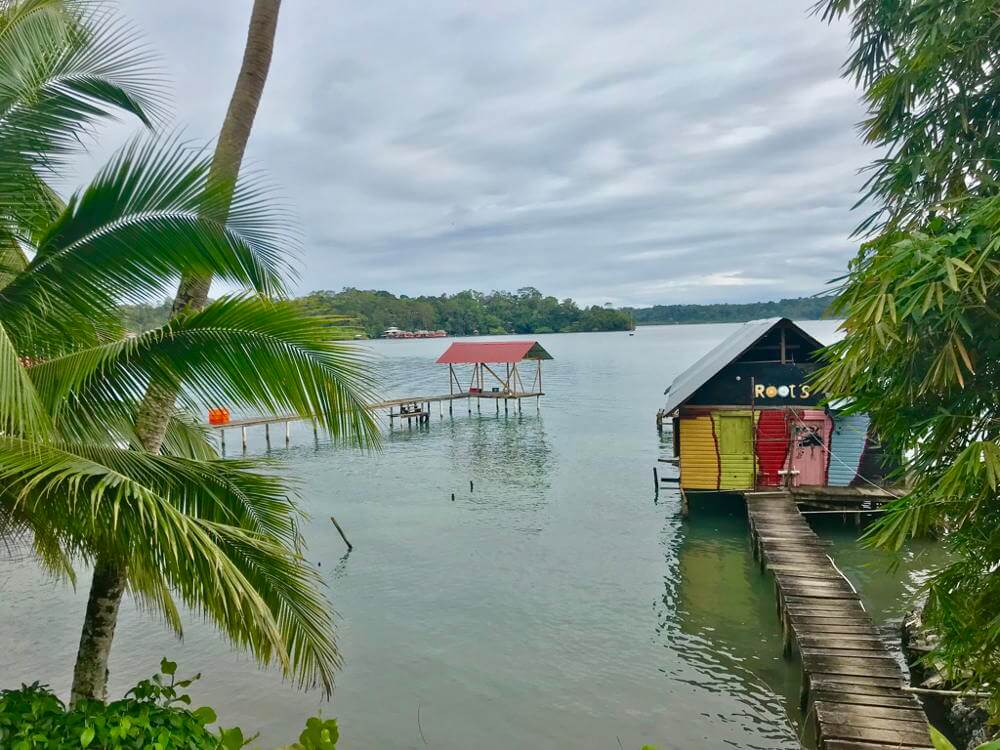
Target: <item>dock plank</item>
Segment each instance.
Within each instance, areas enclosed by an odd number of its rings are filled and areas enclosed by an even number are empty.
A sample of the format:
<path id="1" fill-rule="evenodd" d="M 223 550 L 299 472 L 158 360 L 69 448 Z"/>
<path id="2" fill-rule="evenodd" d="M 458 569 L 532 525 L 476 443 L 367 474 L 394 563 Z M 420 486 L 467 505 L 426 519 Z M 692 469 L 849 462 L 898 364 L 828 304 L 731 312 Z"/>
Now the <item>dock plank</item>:
<path id="1" fill-rule="evenodd" d="M 772 573 L 782 613 L 786 654 L 795 644 L 803 667 L 803 709 L 812 701 L 820 746 L 830 750 L 882 750 L 886 748 L 931 748 L 926 716 L 918 699 L 901 689 L 906 681 L 899 661 L 891 654 L 856 591 L 827 554 L 830 546 L 816 536 L 797 508 L 795 499 L 789 492 L 745 493 L 753 550 L 761 559 L 762 568 Z"/>

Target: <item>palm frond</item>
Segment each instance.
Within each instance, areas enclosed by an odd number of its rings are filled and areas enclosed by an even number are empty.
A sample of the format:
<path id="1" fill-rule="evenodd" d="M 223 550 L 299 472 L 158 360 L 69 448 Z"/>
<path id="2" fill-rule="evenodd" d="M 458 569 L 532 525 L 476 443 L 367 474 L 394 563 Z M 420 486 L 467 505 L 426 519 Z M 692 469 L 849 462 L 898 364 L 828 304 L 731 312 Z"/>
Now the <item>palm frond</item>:
<path id="1" fill-rule="evenodd" d="M 23 436 L 30 435 L 41 437 L 49 434 L 51 427 L 48 413 L 38 395 L 33 382 L 26 371 L 15 347 L 2 324 L 0 324 L 0 433 Z"/>
<path id="2" fill-rule="evenodd" d="M 66 0 L 15 0 L 0 6 L 0 164 L 8 169 L 19 164 L 47 168 L 59 163 L 61 155 L 79 149 L 81 136 L 100 119 L 110 118 L 121 112 L 135 116 L 148 127 L 163 116 L 163 82 L 156 72 L 157 62 L 133 26 L 120 18 L 107 4 Z"/>
<path id="3" fill-rule="evenodd" d="M 267 414 L 293 413 L 317 418 L 335 439 L 347 440 L 369 448 L 379 444 L 377 425 L 366 404 L 374 400 L 366 354 L 354 344 L 340 339 L 344 330 L 322 318 L 306 316 L 289 303 L 268 301 L 258 297 L 234 296 L 221 298 L 201 311 L 179 317 L 164 326 L 131 339 L 110 342 L 37 363 L 28 370 L 43 402 L 66 431 L 78 438 L 120 416 L 123 405 L 140 401 L 151 383 L 183 394 L 189 404 L 226 404 L 234 409 Z"/>
<path id="4" fill-rule="evenodd" d="M 0 496 L 0 514 L 28 517 L 41 529 L 57 529 L 63 548 L 88 561 L 98 555 L 127 562 L 130 582 L 146 606 L 157 608 L 171 622 L 176 622 L 172 591 L 189 607 L 209 618 L 238 646 L 250 650 L 263 664 L 275 663 L 302 685 L 320 685 L 329 692 L 339 659 L 333 637 L 330 605 L 320 593 L 321 578 L 298 555 L 301 543 L 296 524 L 297 511 L 283 482 L 254 471 L 256 464 L 244 461 L 195 461 L 121 449 L 62 444 L 38 444 L 0 436 L 0 483 L 8 489 Z"/>
<path id="5" fill-rule="evenodd" d="M 10 330 L 25 331 L 40 320 L 58 320 L 69 312 L 104 319 L 123 301 L 139 302 L 167 292 L 183 272 L 216 277 L 267 296 L 282 294 L 289 269 L 285 250 L 298 242 L 295 233 L 288 231 L 281 214 L 273 212 L 266 187 L 252 181 L 239 183 L 232 199 L 232 209 L 224 222 L 215 217 L 227 185 L 206 183 L 211 156 L 204 149 L 192 148 L 173 137 L 165 141 L 137 140 L 124 147 L 84 190 L 74 195 L 58 219 L 39 240 L 35 255 L 27 269 L 0 291 L 0 317 Z"/>

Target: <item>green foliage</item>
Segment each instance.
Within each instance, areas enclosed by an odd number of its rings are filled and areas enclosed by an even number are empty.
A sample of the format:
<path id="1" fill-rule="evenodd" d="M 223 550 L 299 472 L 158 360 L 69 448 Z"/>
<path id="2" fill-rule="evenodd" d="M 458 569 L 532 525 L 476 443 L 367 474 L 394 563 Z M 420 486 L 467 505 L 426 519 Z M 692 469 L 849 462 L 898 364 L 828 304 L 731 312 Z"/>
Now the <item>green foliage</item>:
<path id="1" fill-rule="evenodd" d="M 123 699 L 106 704 L 99 701 L 86 700 L 69 709 L 45 686 L 38 684 L 22 685 L 20 690 L 0 690 L 0 746 L 6 750 L 191 750 L 241 750 L 255 740 L 256 735 L 246 737 L 240 727 L 209 729 L 218 720 L 215 711 L 209 707 L 190 709 L 191 699 L 185 690 L 200 678 L 200 673 L 185 679 L 176 678 L 177 663 L 162 659 L 159 673 L 130 689 Z M 340 735 L 336 720 L 310 716 L 297 742 L 282 750 L 335 750 Z"/>
<path id="2" fill-rule="evenodd" d="M 878 209 L 858 227 L 863 231 L 881 226 L 887 229 L 917 227 L 954 199 L 995 194 L 1000 178 L 1000 137 L 998 57 L 998 18 L 995 0 L 819 0 L 815 9 L 827 20 L 850 16 L 853 48 L 843 73 L 863 87 L 869 116 L 860 124 L 863 137 L 885 155 L 873 163 L 861 202 L 871 199 Z"/>
<path id="3" fill-rule="evenodd" d="M 938 730 L 931 725 L 929 728 L 934 750 L 957 750 L 953 744 Z M 979 745 L 973 750 L 1000 750 L 1000 740 L 992 740 Z"/>
<path id="4" fill-rule="evenodd" d="M 503 292 L 481 293 L 472 291 L 436 297 L 398 297 L 388 292 L 347 289 L 337 293 L 326 291 L 315 292 L 295 300 L 295 304 L 310 314 L 342 317 L 360 327 L 366 336 L 373 338 L 392 326 L 407 330 L 446 330 L 450 335 L 539 333 L 628 330 L 634 325 L 742 322 L 761 318 L 781 316 L 799 320 L 819 319 L 828 316 L 832 296 L 789 298 L 771 302 L 670 305 L 655 305 L 650 307 L 613 309 L 597 306 L 581 309 L 570 299 L 559 301 L 527 287 L 515 293 Z M 121 306 L 121 315 L 127 330 L 138 333 L 164 324 L 169 316 L 169 301 L 161 305 L 138 304 Z"/>
<path id="5" fill-rule="evenodd" d="M 861 127 L 867 140 L 883 149 L 861 200 L 876 203 L 876 212 L 863 222 L 859 230 L 881 229 L 852 262 L 832 312 L 845 318 L 845 338 L 827 350 L 828 363 L 818 375 L 819 385 L 833 395 L 853 399 L 852 410 L 869 412 L 882 442 L 905 459 L 905 476 L 912 484 L 908 495 L 892 503 L 866 536 L 871 544 L 896 550 L 911 536 L 936 532 L 953 553 L 953 562 L 929 574 L 924 621 L 936 634 L 935 649 L 926 659 L 961 687 L 990 692 L 989 709 L 994 719 L 1000 718 L 1000 486 L 1000 337 L 996 334 L 1000 313 L 1000 117 L 1000 80 L 995 73 L 1000 52 L 996 6 L 992 0 L 822 0 L 816 7 L 828 19 L 850 15 L 854 48 L 844 72 L 862 86 L 870 114 Z"/>
<path id="6" fill-rule="evenodd" d="M 143 303 L 119 306 L 119 312 L 123 328 L 130 333 L 139 334 L 165 325 L 169 318 L 172 306 L 172 299 L 167 298 L 160 305 L 154 305 Z"/>
<path id="7" fill-rule="evenodd" d="M 526 287 L 513 292 L 493 292 L 489 294 L 473 291 L 435 297 L 398 297 L 388 292 L 363 290 L 349 288 L 337 293 L 327 291 L 315 292 L 295 301 L 308 314 L 345 317 L 355 321 L 367 336 L 374 338 L 391 326 L 407 330 L 445 330 L 451 335 L 523 334 L 554 332 L 627 330 L 632 326 L 629 316 L 621 311 L 594 306 L 581 309 L 570 298 L 560 301 L 531 287 Z"/>
<path id="8" fill-rule="evenodd" d="M 175 666 L 165 660 L 161 666 L 165 671 L 139 683 L 122 699 L 105 704 L 99 701 L 83 700 L 70 710 L 45 686 L 34 684 L 0 692 L 0 746 L 12 750 L 65 750 L 71 748 L 83 748 L 89 750 L 170 750 L 174 748 L 189 750 L 215 750 L 221 746 L 219 736 L 206 727 L 215 721 L 215 714 L 210 708 L 188 709 L 191 698 L 181 691 L 199 677 L 178 681 L 174 675 Z"/>
<path id="9" fill-rule="evenodd" d="M 956 217 L 932 219 L 924 231 L 886 233 L 865 246 L 854 261 L 834 310 L 845 318 L 846 338 L 827 349 L 828 363 L 818 375 L 820 385 L 830 393 L 852 398 L 854 410 L 869 412 L 884 444 L 896 455 L 906 456 L 905 471 L 913 483 L 908 496 L 889 505 L 886 514 L 870 530 L 866 539 L 883 548 L 898 549 L 909 537 L 937 532 L 954 554 L 954 562 L 933 573 L 927 582 L 928 601 L 923 618 L 941 639 L 930 658 L 960 685 L 993 691 L 992 712 L 1000 715 L 1000 593 L 1000 451 L 1000 337 L 996 334 L 1000 313 L 1000 197 L 971 200 Z"/>
<path id="10" fill-rule="evenodd" d="M 698 304 L 656 305 L 645 308 L 625 308 L 624 311 L 632 315 L 637 325 L 714 323 L 741 322 L 771 317 L 786 317 L 796 320 L 812 320 L 827 317 L 830 305 L 834 298 L 830 296 L 813 296 L 815 297 L 790 298 L 769 302 L 757 302 L 741 304 Z"/>

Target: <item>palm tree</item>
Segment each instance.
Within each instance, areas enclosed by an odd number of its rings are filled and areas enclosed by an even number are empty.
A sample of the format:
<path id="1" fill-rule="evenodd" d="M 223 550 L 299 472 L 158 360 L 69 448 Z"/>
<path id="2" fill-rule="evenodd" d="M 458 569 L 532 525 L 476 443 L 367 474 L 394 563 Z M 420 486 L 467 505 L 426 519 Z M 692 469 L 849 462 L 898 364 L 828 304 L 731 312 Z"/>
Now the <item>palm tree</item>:
<path id="1" fill-rule="evenodd" d="M 218 199 L 203 207 L 204 214 L 219 222 L 226 222 L 231 208 L 231 199 L 269 69 L 281 0 L 254 0 L 244 57 L 206 179 L 206 187 L 218 193 Z M 96 561 L 74 673 L 72 693 L 74 698 L 103 696 L 106 689 L 110 648 L 128 572 L 125 567 L 111 559 L 100 558 Z M 143 448 L 154 453 L 160 450 L 179 395 L 177 387 L 151 380 L 137 414 L 136 430 Z M 201 311 L 206 305 L 213 275 L 211 270 L 192 266 L 183 269 L 172 309 L 172 317 L 191 311 Z"/>
<path id="2" fill-rule="evenodd" d="M 270 210 L 267 187 L 253 181 L 214 181 L 208 154 L 171 139 L 129 143 L 83 188 L 61 206 L 43 176 L 95 120 L 121 108 L 151 123 L 156 93 L 144 83 L 140 68 L 148 59 L 111 16 L 59 0 L 21 0 L 0 6 L 0 222 L 5 256 L 0 278 L 0 536 L 24 539 L 46 568 L 73 579 L 76 564 L 102 561 L 128 576 L 105 582 L 107 597 L 89 602 L 85 638 L 98 645 L 105 665 L 120 593 L 125 588 L 180 632 L 178 601 L 212 619 L 231 641 L 303 683 L 330 689 L 339 659 L 332 633 L 329 605 L 319 591 L 319 578 L 302 559 L 297 507 L 284 481 L 260 472 L 254 461 L 222 461 L 195 416 L 205 403 L 224 403 L 247 410 L 315 415 L 335 438 L 372 446 L 379 439 L 366 403 L 370 388 L 363 357 L 345 341 L 340 321 L 305 317 L 281 298 L 289 271 L 285 251 L 291 240 L 285 217 Z M 245 291 L 179 315 L 162 328 L 125 340 L 117 318 L 117 305 L 158 295 L 183 274 L 216 275 Z M 147 451 L 136 427 L 141 404 L 151 386 L 177 395 L 158 452 Z M 74 697 L 102 697 L 107 677 L 91 664 L 85 680 L 74 686 Z M 99 589 L 104 571 L 98 564 L 94 575 Z"/>

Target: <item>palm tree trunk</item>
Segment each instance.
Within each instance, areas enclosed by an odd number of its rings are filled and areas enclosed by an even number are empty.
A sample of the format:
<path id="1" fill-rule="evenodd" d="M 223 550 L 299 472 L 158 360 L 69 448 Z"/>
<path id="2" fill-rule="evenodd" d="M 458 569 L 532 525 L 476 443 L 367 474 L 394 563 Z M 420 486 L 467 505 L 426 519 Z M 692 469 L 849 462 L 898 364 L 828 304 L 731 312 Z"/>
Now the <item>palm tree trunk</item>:
<path id="1" fill-rule="evenodd" d="M 210 183 L 235 185 L 269 69 L 281 0 L 254 0 L 243 61 L 215 150 L 208 178 Z M 76 662 L 72 691 L 73 703 L 82 698 L 105 699 L 110 649 L 119 607 L 127 579 L 124 567 L 98 560 L 95 569 Z M 145 449 L 151 452 L 159 452 L 176 402 L 177 392 L 153 386 L 149 388 L 139 410 L 136 429 Z M 212 277 L 192 274 L 183 274 L 172 308 L 172 316 L 183 310 L 199 310 L 206 305 Z"/>
<path id="2" fill-rule="evenodd" d="M 105 700 L 108 674 L 107 664 L 121 599 L 126 583 L 124 568 L 117 564 L 99 559 L 95 565 L 74 673 L 71 695 L 71 704 L 75 705 L 79 700 L 87 698 Z"/>
<path id="3" fill-rule="evenodd" d="M 208 178 L 209 183 L 225 182 L 234 185 L 238 176 L 269 69 L 281 0 L 255 0 L 251 17 L 244 57 L 238 78 L 216 146 Z M 173 306 L 173 313 L 186 309 L 201 309 L 206 304 L 212 276 L 186 275 L 182 278 Z"/>

